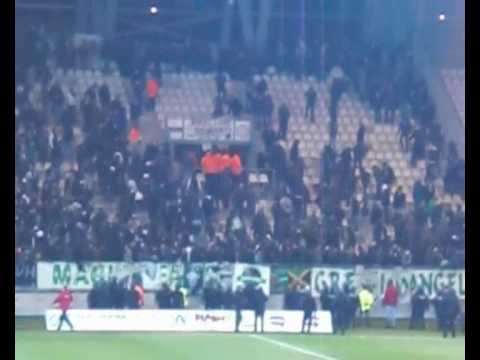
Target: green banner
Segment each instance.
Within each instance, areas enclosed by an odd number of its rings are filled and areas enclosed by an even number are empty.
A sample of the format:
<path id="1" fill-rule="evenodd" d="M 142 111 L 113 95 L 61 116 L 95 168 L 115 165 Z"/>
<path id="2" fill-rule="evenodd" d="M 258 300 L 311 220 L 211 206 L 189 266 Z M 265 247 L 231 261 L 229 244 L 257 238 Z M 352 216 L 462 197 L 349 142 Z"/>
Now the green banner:
<path id="1" fill-rule="evenodd" d="M 270 267 L 266 266 L 249 264 L 235 264 L 234 268 L 233 289 L 237 289 L 239 285 L 245 286 L 250 285 L 257 286 L 261 286 L 265 294 L 270 295 Z"/>
<path id="2" fill-rule="evenodd" d="M 114 278 L 118 280 L 135 277 L 140 278 L 146 290 L 157 290 L 165 283 L 172 287 L 181 282 L 195 296 L 207 283 L 214 283 L 225 289 L 234 289 L 239 285 L 251 284 L 255 286 L 261 285 L 266 293 L 283 294 L 288 288 L 294 285 L 304 286 L 310 284 L 314 296 L 318 296 L 324 283 L 330 286 L 335 283 L 342 287 L 345 283 L 358 289 L 363 284 L 367 284 L 377 297 L 383 295 L 389 278 L 394 280 L 399 290 L 401 302 L 408 302 L 413 292 L 418 286 L 422 286 L 429 296 L 433 296 L 444 286 L 451 285 L 461 299 L 465 299 L 465 270 L 433 269 L 396 269 L 352 267 L 348 268 L 319 267 L 311 269 L 303 266 L 271 266 L 252 264 L 208 263 L 196 263 L 185 265 L 181 263 L 159 263 L 147 262 L 135 263 L 113 262 L 94 262 L 86 263 L 81 267 L 74 263 L 62 262 L 38 262 L 37 267 L 37 288 L 41 290 L 56 290 L 67 286 L 74 290 L 89 290 L 98 282 L 110 280 Z"/>
<path id="3" fill-rule="evenodd" d="M 73 290 L 90 290 L 97 282 L 109 281 L 115 278 L 119 280 L 134 276 L 141 278 L 143 285 L 146 290 L 156 290 L 164 283 L 174 286 L 178 282 L 182 282 L 184 271 L 183 264 L 179 263 L 160 263 L 144 262 L 131 264 L 120 262 L 96 262 L 86 263 L 80 268 L 76 263 L 58 262 L 41 262 L 37 264 L 37 289 L 60 289 L 67 286 Z"/>
<path id="4" fill-rule="evenodd" d="M 400 295 L 400 302 L 405 303 L 409 301 L 413 293 L 419 286 L 423 287 L 427 295 L 431 297 L 435 295 L 443 286 L 451 286 L 456 292 L 460 299 L 465 299 L 465 270 L 433 269 L 405 269 L 401 268 L 393 269 L 386 269 L 378 268 L 366 269 L 359 267 L 357 268 L 316 268 L 312 269 L 311 283 L 314 296 L 319 295 L 324 283 L 331 287 L 335 283 L 342 287 L 345 283 L 351 286 L 358 288 L 364 284 L 368 285 L 375 295 L 379 297 L 384 294 L 388 280 L 393 280 L 398 288 Z"/>
<path id="5" fill-rule="evenodd" d="M 190 294 L 195 295 L 201 293 L 204 287 L 210 284 L 221 287 L 224 289 L 231 289 L 232 287 L 234 268 L 233 264 L 229 263 L 221 263 L 213 262 L 211 263 L 196 263 L 188 264 L 185 268 L 185 273 L 184 284 Z"/>

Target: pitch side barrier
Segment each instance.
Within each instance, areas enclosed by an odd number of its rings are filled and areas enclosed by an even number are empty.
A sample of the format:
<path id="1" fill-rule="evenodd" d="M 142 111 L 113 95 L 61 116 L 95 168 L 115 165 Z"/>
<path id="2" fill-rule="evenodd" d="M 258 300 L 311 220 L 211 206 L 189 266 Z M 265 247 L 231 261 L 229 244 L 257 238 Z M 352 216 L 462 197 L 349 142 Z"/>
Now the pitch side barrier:
<path id="1" fill-rule="evenodd" d="M 72 309 L 67 313 L 76 331 L 155 331 L 178 332 L 222 332 L 227 333 L 235 331 L 235 311 L 231 310 L 88 310 Z M 264 318 L 264 333 L 300 333 L 302 329 L 303 311 L 280 311 L 266 310 Z M 314 313 L 311 329 L 311 333 L 322 334 L 329 334 L 333 333 L 331 315 L 330 311 L 318 311 Z M 254 312 L 250 310 L 243 310 L 242 315 L 242 320 L 239 327 L 239 331 L 245 333 L 254 333 Z M 45 314 L 46 331 L 57 331 L 59 320 L 61 314 L 60 310 L 47 310 Z M 69 327 L 65 324 L 60 331 L 70 331 Z M 260 319 L 256 330 L 260 331 Z"/>

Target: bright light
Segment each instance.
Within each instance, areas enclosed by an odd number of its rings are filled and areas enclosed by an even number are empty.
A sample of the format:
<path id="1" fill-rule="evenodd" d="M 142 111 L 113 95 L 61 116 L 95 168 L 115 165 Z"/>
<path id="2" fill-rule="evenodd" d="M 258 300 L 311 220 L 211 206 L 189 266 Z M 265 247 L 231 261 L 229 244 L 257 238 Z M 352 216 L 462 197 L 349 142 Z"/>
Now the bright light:
<path id="1" fill-rule="evenodd" d="M 440 15 L 439 13 L 438 19 L 441 23 L 442 22 L 446 20 L 446 15 L 442 13 Z"/>
<path id="2" fill-rule="evenodd" d="M 157 14 L 158 12 L 158 8 L 155 6 L 151 6 L 150 9 L 150 13 L 153 14 Z"/>

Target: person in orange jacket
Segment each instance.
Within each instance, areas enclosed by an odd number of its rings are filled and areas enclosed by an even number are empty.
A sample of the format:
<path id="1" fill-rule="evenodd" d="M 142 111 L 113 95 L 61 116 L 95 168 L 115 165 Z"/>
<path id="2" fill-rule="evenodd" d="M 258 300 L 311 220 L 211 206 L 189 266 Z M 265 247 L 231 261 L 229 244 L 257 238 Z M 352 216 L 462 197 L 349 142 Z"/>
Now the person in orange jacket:
<path id="1" fill-rule="evenodd" d="M 136 143 L 141 140 L 141 135 L 137 127 L 132 127 L 129 132 L 128 137 L 130 143 L 132 144 Z"/>
<path id="2" fill-rule="evenodd" d="M 159 86 L 158 83 L 154 77 L 149 75 L 150 76 L 147 76 L 146 88 L 147 102 L 147 110 L 152 112 L 155 108 L 155 104 L 158 94 L 159 90 Z"/>
<path id="3" fill-rule="evenodd" d="M 229 170 L 231 166 L 231 159 L 229 154 L 226 150 L 224 153 L 220 155 L 220 162 L 219 160 L 221 172 L 225 172 Z"/>
<path id="4" fill-rule="evenodd" d="M 242 172 L 242 165 L 240 156 L 236 153 L 232 153 L 232 154 L 230 158 L 230 167 L 231 171 L 234 176 L 240 176 Z"/>

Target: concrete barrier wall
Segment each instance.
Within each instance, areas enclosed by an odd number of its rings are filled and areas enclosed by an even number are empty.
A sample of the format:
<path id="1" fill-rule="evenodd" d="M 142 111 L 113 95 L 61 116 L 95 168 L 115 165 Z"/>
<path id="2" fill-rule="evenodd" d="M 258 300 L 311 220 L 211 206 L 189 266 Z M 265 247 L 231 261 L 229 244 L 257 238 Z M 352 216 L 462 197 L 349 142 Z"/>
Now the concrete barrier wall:
<path id="1" fill-rule="evenodd" d="M 54 308 L 53 301 L 56 296 L 57 292 L 49 292 L 31 291 L 29 292 L 16 292 L 15 297 L 15 316 L 43 316 L 46 310 Z M 87 292 L 74 292 L 74 299 L 73 308 L 82 309 L 88 308 L 87 303 Z M 273 310 L 279 310 L 283 308 L 283 295 L 270 295 L 266 308 Z M 200 297 L 197 296 L 188 298 L 188 308 L 195 309 L 203 309 L 203 303 Z M 153 292 L 147 292 L 145 295 L 145 309 L 153 309 L 157 308 L 155 301 Z M 410 305 L 400 305 L 398 311 L 398 318 L 410 318 Z M 382 306 L 377 302 L 372 310 L 371 317 L 384 317 L 384 312 Z M 433 306 L 429 310 L 426 314 L 427 318 L 434 318 Z M 462 308 L 464 308 L 464 301 L 462 301 Z"/>

